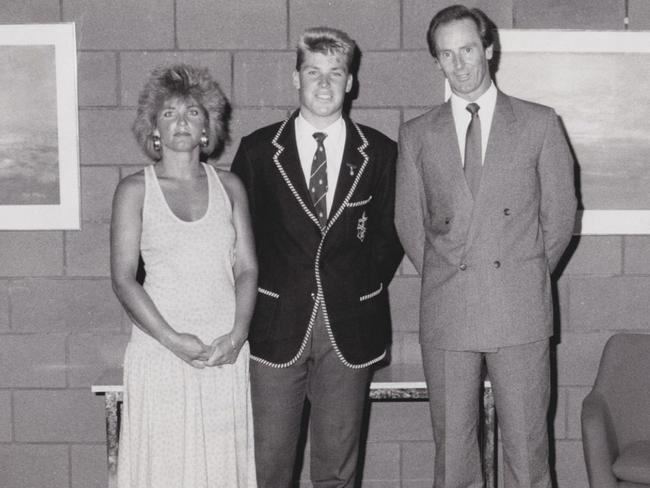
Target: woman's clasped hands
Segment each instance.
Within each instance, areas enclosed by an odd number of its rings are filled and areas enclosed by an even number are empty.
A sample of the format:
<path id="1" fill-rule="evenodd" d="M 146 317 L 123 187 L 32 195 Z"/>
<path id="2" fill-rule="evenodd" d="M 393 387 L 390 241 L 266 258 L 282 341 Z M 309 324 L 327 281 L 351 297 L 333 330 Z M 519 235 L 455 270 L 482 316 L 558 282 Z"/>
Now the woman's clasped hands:
<path id="1" fill-rule="evenodd" d="M 209 345 L 206 344 L 194 334 L 186 333 L 178 333 L 174 339 L 173 344 L 170 348 L 173 353 L 181 359 L 195 368 L 202 369 L 206 367 L 220 366 L 235 363 L 243 343 L 235 339 L 232 333 L 228 333 L 218 337 Z"/>

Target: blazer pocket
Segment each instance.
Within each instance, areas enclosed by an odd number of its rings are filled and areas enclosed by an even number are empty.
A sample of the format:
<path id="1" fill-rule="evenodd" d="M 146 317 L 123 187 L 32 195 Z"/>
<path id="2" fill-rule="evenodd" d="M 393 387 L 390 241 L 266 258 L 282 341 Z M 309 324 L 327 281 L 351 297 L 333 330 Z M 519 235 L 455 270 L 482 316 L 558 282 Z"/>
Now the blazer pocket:
<path id="1" fill-rule="evenodd" d="M 376 290 L 372 291 L 371 292 L 364 295 L 360 296 L 359 301 L 362 302 L 369 300 L 379 295 L 383 290 L 383 283 L 380 283 L 378 288 Z"/>
<path id="2" fill-rule="evenodd" d="M 261 287 L 258 287 L 258 293 L 263 295 L 268 296 L 277 300 L 280 296 L 278 293 L 271 291 Z"/>
<path id="3" fill-rule="evenodd" d="M 368 204 L 372 199 L 372 195 L 369 196 L 369 197 L 363 200 L 355 201 L 348 201 L 345 207 L 352 208 L 363 206 Z"/>
<path id="4" fill-rule="evenodd" d="M 278 306 L 280 295 L 273 291 L 258 286 L 258 294 L 254 312 L 251 320 L 249 336 L 254 341 L 261 341 L 268 337 Z"/>

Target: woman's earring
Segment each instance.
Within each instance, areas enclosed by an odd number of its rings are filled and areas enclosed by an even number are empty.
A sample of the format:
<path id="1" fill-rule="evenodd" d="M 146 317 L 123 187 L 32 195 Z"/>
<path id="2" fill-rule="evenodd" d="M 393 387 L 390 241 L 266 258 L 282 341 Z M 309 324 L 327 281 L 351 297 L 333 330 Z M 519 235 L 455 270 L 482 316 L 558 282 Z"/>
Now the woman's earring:
<path id="1" fill-rule="evenodd" d="M 154 151 L 159 152 L 161 149 L 161 141 L 160 136 L 154 134 L 152 137 L 152 143 Z"/>
<path id="2" fill-rule="evenodd" d="M 200 143 L 201 147 L 207 147 L 209 143 L 209 140 L 205 129 L 203 129 L 201 135 L 200 139 Z"/>

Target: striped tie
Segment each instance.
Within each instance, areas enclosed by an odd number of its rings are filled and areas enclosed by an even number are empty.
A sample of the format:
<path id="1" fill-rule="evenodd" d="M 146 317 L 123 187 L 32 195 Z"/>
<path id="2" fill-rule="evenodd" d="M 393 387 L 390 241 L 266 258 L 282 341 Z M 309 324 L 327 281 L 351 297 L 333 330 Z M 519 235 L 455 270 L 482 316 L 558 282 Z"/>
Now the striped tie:
<path id="1" fill-rule="evenodd" d="M 317 147 L 313 158 L 309 183 L 311 198 L 315 208 L 321 228 L 325 227 L 327 220 L 326 195 L 328 190 L 327 171 L 327 157 L 323 142 L 327 134 L 320 132 L 316 132 L 312 134 L 317 143 Z"/>

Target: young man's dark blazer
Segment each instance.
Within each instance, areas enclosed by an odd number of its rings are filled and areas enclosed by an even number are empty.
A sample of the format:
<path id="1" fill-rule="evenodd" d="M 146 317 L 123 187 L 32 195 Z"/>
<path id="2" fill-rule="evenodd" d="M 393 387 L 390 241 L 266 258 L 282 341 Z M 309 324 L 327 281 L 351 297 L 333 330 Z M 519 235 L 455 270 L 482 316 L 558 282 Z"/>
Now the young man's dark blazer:
<path id="1" fill-rule="evenodd" d="M 357 124 L 345 116 L 346 139 L 340 171 L 328 222 L 323 231 L 319 227 L 299 159 L 295 135 L 295 113 L 285 121 L 262 128 L 243 138 L 232 165 L 232 171 L 241 178 L 247 190 L 256 242 L 259 269 L 257 302 L 249 333 L 249 341 L 253 359 L 273 367 L 286 367 L 297 361 L 308 341 L 319 305 L 323 303 L 323 315 L 332 344 L 343 363 L 351 367 L 364 367 L 383 358 L 390 339 L 390 317 L 387 289 L 403 253 L 394 226 L 395 168 L 396 144 L 377 130 Z"/>

